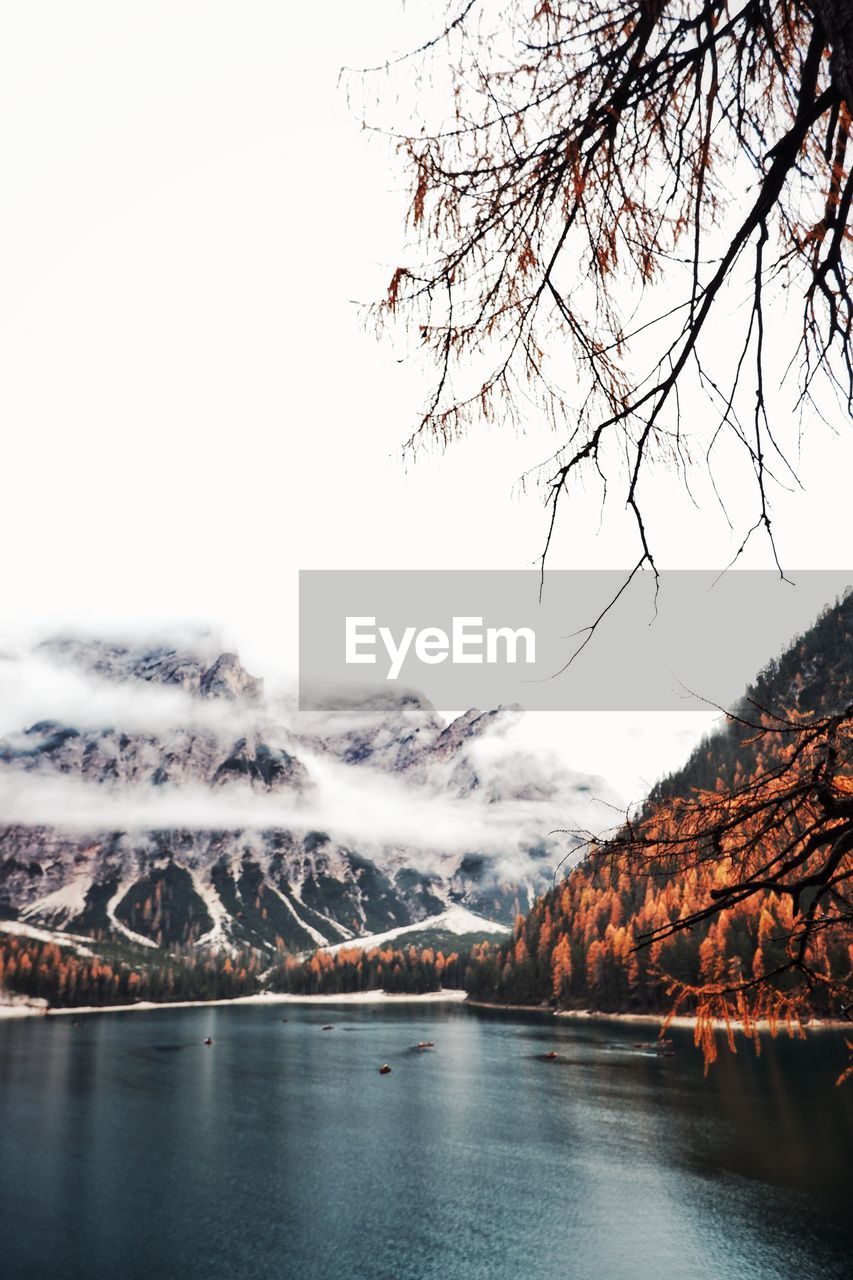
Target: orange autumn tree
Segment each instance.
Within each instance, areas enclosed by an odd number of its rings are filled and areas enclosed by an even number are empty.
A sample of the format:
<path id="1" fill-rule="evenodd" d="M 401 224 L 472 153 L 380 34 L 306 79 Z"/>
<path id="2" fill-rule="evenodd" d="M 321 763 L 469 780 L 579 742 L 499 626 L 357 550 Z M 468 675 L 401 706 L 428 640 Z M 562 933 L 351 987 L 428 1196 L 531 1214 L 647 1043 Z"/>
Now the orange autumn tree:
<path id="1" fill-rule="evenodd" d="M 652 967 L 665 983 L 671 1000 L 670 1017 L 686 1006 L 697 1015 L 696 1037 L 710 1061 L 715 1056 L 714 1019 L 740 1020 L 749 1033 L 763 1017 L 774 1030 L 781 1021 L 794 1031 L 818 1007 L 842 1017 L 851 1017 L 851 962 L 853 951 L 853 705 L 837 715 L 803 719 L 761 715 L 751 724 L 732 716 L 760 747 L 761 766 L 749 777 L 732 787 L 661 799 L 610 838 L 587 836 L 586 872 L 616 883 L 628 872 L 635 881 L 646 881 L 657 911 L 640 927 L 634 948 L 649 951 Z M 668 955 L 674 941 L 700 931 L 699 977 L 688 981 L 667 970 Z M 755 948 L 751 958 L 729 952 L 725 935 L 733 919 L 746 914 L 752 919 Z M 677 909 L 669 911 L 656 886 L 680 884 Z"/>
<path id="2" fill-rule="evenodd" d="M 552 960 L 552 986 L 554 999 L 559 1003 L 563 1000 L 572 971 L 571 962 L 571 950 L 568 935 L 562 935 L 558 944 L 554 949 Z"/>

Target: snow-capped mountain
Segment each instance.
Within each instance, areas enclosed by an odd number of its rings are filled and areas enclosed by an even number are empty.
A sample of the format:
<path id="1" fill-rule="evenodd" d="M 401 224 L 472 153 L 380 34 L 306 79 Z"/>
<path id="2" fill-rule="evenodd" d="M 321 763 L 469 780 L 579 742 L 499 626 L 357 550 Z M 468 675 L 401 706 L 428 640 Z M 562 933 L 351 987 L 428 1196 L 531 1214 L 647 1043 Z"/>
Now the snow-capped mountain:
<path id="1" fill-rule="evenodd" d="M 457 906 L 499 925 L 508 923 L 546 887 L 566 845 L 548 837 L 553 828 L 587 824 L 590 795 L 604 793 L 604 785 L 512 746 L 515 709 L 470 710 L 447 725 L 418 694 L 385 694 L 346 712 L 298 713 L 265 695 L 263 682 L 245 672 L 237 656 L 198 642 L 191 646 L 107 644 L 99 641 L 63 640 L 41 645 L 27 657 L 29 682 L 40 692 L 40 708 L 55 689 L 56 714 L 6 733 L 0 749 L 0 920 L 150 947 L 217 945 L 300 951 L 435 920 Z M 6 686 L 15 674 L 14 660 L 5 658 Z"/>

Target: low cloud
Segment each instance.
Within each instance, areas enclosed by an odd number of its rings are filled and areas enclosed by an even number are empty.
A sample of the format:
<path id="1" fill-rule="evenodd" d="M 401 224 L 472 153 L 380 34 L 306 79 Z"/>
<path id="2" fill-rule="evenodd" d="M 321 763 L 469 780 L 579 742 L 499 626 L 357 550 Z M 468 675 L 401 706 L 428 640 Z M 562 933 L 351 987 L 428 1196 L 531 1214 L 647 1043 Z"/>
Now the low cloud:
<path id="1" fill-rule="evenodd" d="M 291 793 L 259 793 L 239 783 L 224 787 L 114 787 L 74 777 L 8 770 L 0 772 L 0 821 L 5 825 L 48 826 L 71 832 L 145 832 L 159 829 L 324 831 L 340 843 L 364 849 L 380 846 L 456 855 L 474 850 L 512 855 L 521 844 L 542 840 L 553 827 L 601 825 L 602 815 L 609 825 L 613 817 L 590 796 L 573 802 L 571 812 L 557 802 L 546 807 L 539 801 L 512 800 L 493 804 L 475 796 L 456 798 L 367 769 L 316 760 L 308 763 L 316 786 L 305 800 Z"/>
<path id="2" fill-rule="evenodd" d="M 477 774 L 469 790 L 457 785 L 458 755 L 410 776 L 363 764 L 346 764 L 304 742 L 291 748 L 305 765 L 313 785 L 302 795 L 295 791 L 263 792 L 239 781 L 220 787 L 99 784 L 77 776 L 11 766 L 0 769 L 0 824 L 51 828 L 73 833 L 125 832 L 135 848 L 143 844 L 150 830 L 242 831 L 248 837 L 266 830 L 325 831 L 333 840 L 385 863 L 410 861 L 425 871 L 444 871 L 463 854 L 483 852 L 496 859 L 502 875 L 523 879 L 529 865 L 528 849 L 547 840 L 556 829 L 608 829 L 618 822 L 622 803 L 605 781 L 570 771 L 556 751 L 531 745 L 511 720 L 465 744 L 463 770 Z M 52 650 L 28 648 L 0 655 L 0 737 L 14 740 L 22 729 L 43 720 L 58 721 L 86 732 L 110 728 L 155 735 L 167 742 L 171 732 L 190 727 L 206 730 L 226 744 L 254 729 L 279 746 L 292 740 L 286 727 L 321 737 L 364 723 L 357 717 L 299 717 L 285 701 L 266 706 L 200 699 L 177 687 L 104 678 L 61 660 Z M 567 838 L 554 836 L 554 861 L 570 846 Z"/>
<path id="3" fill-rule="evenodd" d="M 60 662 L 48 650 L 33 649 L 0 653 L 0 738 L 7 738 L 41 721 L 55 721 L 85 731 L 117 727 L 124 731 L 161 735 L 180 727 L 192 727 L 227 736 L 238 736 L 251 724 L 258 724 L 259 711 L 233 702 L 196 698 L 180 687 L 141 681 L 121 682 L 98 676 L 70 663 Z"/>

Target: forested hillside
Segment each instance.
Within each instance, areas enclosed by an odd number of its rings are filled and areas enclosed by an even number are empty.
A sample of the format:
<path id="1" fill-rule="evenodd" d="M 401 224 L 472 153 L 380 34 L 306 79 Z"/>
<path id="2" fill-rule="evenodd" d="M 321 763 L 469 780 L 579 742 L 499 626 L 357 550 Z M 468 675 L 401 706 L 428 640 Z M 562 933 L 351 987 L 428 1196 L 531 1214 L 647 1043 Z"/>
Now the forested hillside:
<path id="1" fill-rule="evenodd" d="M 769 743 L 755 743 L 755 734 L 748 726 L 762 716 L 809 716 L 839 712 L 853 701 L 853 595 L 853 591 L 833 606 L 826 609 L 811 629 L 792 643 L 782 656 L 769 662 L 749 688 L 740 704 L 733 709 L 747 724 L 731 722 L 701 743 L 693 752 L 684 766 L 656 785 L 649 796 L 650 802 L 689 794 L 697 790 L 712 790 L 720 786 L 730 787 L 762 767 Z"/>
<path id="2" fill-rule="evenodd" d="M 684 931 L 637 948 L 638 941 L 702 909 L 733 874 L 727 858 L 699 854 L 674 872 L 666 858 L 636 864 L 627 859 L 585 861 L 517 921 L 513 940 L 505 945 L 474 948 L 464 981 L 474 997 L 511 1002 L 548 1001 L 565 1008 L 666 1011 L 672 1006 L 673 981 L 681 989 L 710 984 L 732 985 L 760 978 L 784 964 L 795 915 L 794 898 L 770 892 L 752 894 L 729 909 Z M 841 712 L 853 697 L 853 599 L 850 595 L 823 614 L 814 627 L 760 674 L 726 727 L 695 749 L 685 767 L 655 787 L 636 822 L 639 829 L 661 821 L 655 813 L 676 815 L 726 794 L 742 795 L 775 771 L 795 750 L 791 731 L 779 727 Z M 852 937 L 849 930 L 818 930 L 810 939 L 807 959 L 816 972 L 828 976 L 850 974 Z M 833 997 L 819 982 L 809 992 L 808 1004 L 814 1013 L 834 1012 Z"/>
<path id="3" fill-rule="evenodd" d="M 159 1002 L 222 999 L 254 994 L 259 988 L 260 958 L 257 953 L 233 954 L 214 949 L 200 955 L 191 950 L 130 955 L 127 948 L 97 944 L 97 951 L 84 945 L 68 946 L 26 936 L 11 935 L 0 931 L 0 987 L 9 995 L 27 1000 L 46 1000 L 50 1007 L 101 1006 L 149 1001 Z"/>

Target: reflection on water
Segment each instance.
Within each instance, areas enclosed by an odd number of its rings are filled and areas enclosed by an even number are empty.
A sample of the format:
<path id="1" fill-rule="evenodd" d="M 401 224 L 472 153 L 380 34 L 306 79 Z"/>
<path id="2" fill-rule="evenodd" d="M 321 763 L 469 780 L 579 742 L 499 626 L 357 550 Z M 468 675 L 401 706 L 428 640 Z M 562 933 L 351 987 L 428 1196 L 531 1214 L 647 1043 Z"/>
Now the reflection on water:
<path id="1" fill-rule="evenodd" d="M 383 1280 L 700 1280 L 810 1280 L 846 1276 L 853 1234 L 847 1220 L 851 1168 L 850 1089 L 833 1088 L 845 1056 L 841 1036 L 826 1031 L 803 1043 L 767 1042 L 760 1059 L 745 1044 L 735 1058 L 725 1053 L 706 1080 L 689 1033 L 673 1032 L 675 1055 L 667 1059 L 641 1046 L 649 1031 L 449 1008 L 289 1008 L 285 1024 L 276 1008 L 240 1007 L 90 1016 L 0 1023 L 0 1257 L 9 1280 L 30 1275 L 60 1280 L 190 1279 Z M 437 1047 L 419 1052 L 413 1046 L 429 1038 Z"/>

